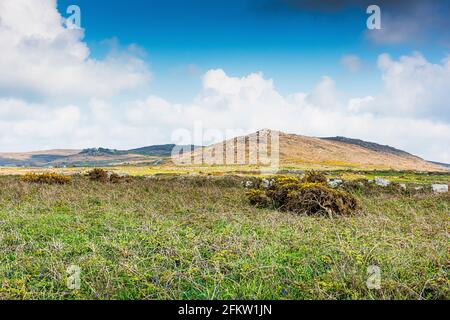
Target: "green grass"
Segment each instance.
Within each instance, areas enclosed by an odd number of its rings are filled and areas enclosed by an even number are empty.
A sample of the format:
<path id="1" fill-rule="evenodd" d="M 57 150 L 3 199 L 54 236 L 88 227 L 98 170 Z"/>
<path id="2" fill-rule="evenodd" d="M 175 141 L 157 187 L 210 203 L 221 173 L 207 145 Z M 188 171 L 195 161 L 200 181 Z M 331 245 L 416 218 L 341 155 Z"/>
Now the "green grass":
<path id="1" fill-rule="evenodd" d="M 446 299 L 450 298 L 449 282 L 448 229 L 450 206 L 450 194 L 413 196 L 383 195 L 368 197 L 360 196 L 364 206 L 364 215 L 350 217 L 328 218 L 302 216 L 254 208 L 248 204 L 239 178 L 168 178 L 154 179 L 134 178 L 132 183 L 106 184 L 91 182 L 86 178 L 76 177 L 68 185 L 36 185 L 23 182 L 17 177 L 0 177 L 0 299 Z M 71 291 L 66 286 L 66 270 L 71 264 L 81 267 L 81 290 Z M 381 267 L 381 290 L 369 290 L 366 285 L 368 265 Z"/>
<path id="2" fill-rule="evenodd" d="M 269 167 L 253 165 L 195 165 L 179 166 L 166 164 L 158 166 L 140 165 L 116 166 L 109 166 L 103 167 L 104 170 L 117 173 L 121 173 L 133 176 L 177 176 L 181 175 L 202 176 L 224 176 L 229 175 L 252 176 L 259 176 L 264 175 L 269 176 L 273 174 Z M 415 172 L 411 171 L 379 170 L 364 170 L 361 168 L 349 168 L 345 169 L 333 167 L 304 165 L 306 166 L 281 166 L 279 169 L 279 174 L 289 174 L 290 171 L 297 172 L 307 171 L 314 169 L 318 171 L 327 173 L 328 177 L 339 178 L 343 178 L 349 180 L 360 178 L 369 179 L 374 179 L 374 177 L 382 177 L 390 180 L 394 182 L 405 183 L 423 183 L 427 184 L 436 183 L 450 183 L 450 172 Z M 64 168 L 34 168 L 0 167 L 0 176 L 11 175 L 23 175 L 29 173 L 57 173 L 71 175 L 89 172 L 94 168 L 90 167 Z"/>

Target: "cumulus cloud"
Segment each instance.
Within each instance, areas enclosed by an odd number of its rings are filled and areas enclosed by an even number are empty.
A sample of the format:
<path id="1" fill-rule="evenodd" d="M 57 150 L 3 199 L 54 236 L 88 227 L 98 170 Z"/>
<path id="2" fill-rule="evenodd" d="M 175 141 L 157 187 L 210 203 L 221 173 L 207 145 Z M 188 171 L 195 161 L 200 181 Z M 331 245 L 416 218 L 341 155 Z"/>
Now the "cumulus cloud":
<path id="1" fill-rule="evenodd" d="M 119 53 L 115 52 L 109 55 L 103 60 L 91 59 L 88 46 L 83 41 L 83 30 L 77 29 L 68 29 L 62 26 L 62 18 L 57 11 L 55 0 L 40 1 L 38 6 L 35 1 L 23 0 L 1 0 L 0 6 L 0 92 L 3 96 L 8 95 L 13 96 L 17 95 L 42 98 L 53 97 L 89 97 L 93 96 L 106 97 L 145 85 L 149 80 L 150 72 L 142 59 L 135 55 L 132 47 L 126 52 Z"/>
<path id="2" fill-rule="evenodd" d="M 57 135 L 57 141 L 70 141 L 72 137 L 77 135 L 77 130 L 80 125 L 81 112 L 77 106 L 69 105 L 61 106 L 56 108 L 46 105 L 30 103 L 16 99 L 9 99 L 2 98 L 0 101 L 0 145 L 7 150 L 30 150 L 48 144 L 49 146 L 53 144 Z M 33 141 L 38 141 L 38 143 L 33 143 Z"/>
<path id="3" fill-rule="evenodd" d="M 389 55 L 385 54 L 380 55 L 378 59 L 378 66 L 382 72 L 384 84 L 384 93 L 360 106 L 360 110 L 365 110 L 374 114 L 388 115 L 403 117 L 427 118 L 429 119 L 450 122 L 450 116 L 447 103 L 450 93 L 450 57 L 444 59 L 438 64 L 429 62 L 424 56 L 419 53 L 412 54 L 414 55 L 400 57 L 397 61 L 392 59 Z"/>

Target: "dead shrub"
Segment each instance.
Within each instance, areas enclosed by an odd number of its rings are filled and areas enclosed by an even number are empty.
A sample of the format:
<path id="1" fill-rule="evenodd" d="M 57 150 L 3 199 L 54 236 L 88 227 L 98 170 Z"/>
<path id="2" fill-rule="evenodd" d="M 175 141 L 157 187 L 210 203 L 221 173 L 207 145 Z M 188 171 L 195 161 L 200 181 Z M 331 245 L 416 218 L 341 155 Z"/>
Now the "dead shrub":
<path id="1" fill-rule="evenodd" d="M 60 174 L 54 173 L 46 173 L 42 174 L 28 173 L 21 178 L 21 180 L 28 183 L 49 184 L 66 184 L 72 181 L 72 177 Z"/>
<path id="2" fill-rule="evenodd" d="M 269 208 L 285 211 L 293 212 L 298 214 L 331 216 L 346 215 L 350 215 L 358 212 L 361 208 L 360 202 L 351 194 L 341 190 L 337 190 L 327 187 L 322 178 L 315 180 L 320 182 L 304 182 L 304 180 L 297 177 L 278 177 L 275 181 L 269 188 L 264 188 L 258 187 L 248 190 L 246 194 L 251 204 L 258 207 Z"/>
<path id="3" fill-rule="evenodd" d="M 327 179 L 325 175 L 319 172 L 313 170 L 305 173 L 305 175 L 302 180 L 302 182 L 309 183 L 316 183 L 327 184 Z"/>
<path id="4" fill-rule="evenodd" d="M 96 168 L 88 172 L 88 176 L 91 181 L 95 181 L 105 183 L 109 181 L 109 176 L 108 172 L 102 169 Z"/>
<path id="5" fill-rule="evenodd" d="M 361 209 L 361 206 L 358 200 L 352 195 L 346 192 L 335 190 L 318 183 L 313 183 L 309 184 L 304 184 L 300 189 L 300 190 L 290 194 L 289 195 L 284 208 L 285 210 L 300 214 L 333 216 L 340 215 L 350 215 L 355 213 Z"/>
<path id="6" fill-rule="evenodd" d="M 122 176 L 118 174 L 108 172 L 102 169 L 97 168 L 92 170 L 87 174 L 89 178 L 91 181 L 95 181 L 103 183 L 107 183 L 109 182 L 115 184 L 127 182 L 131 182 L 133 180 L 128 176 Z"/>

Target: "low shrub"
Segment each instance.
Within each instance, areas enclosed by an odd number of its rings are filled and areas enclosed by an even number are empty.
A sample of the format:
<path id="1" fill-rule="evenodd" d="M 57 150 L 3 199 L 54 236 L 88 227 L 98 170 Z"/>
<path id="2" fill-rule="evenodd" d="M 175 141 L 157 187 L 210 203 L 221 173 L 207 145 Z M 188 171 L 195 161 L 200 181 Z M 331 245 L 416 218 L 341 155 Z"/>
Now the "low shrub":
<path id="1" fill-rule="evenodd" d="M 124 182 L 130 182 L 131 180 L 132 179 L 128 176 L 123 176 L 115 173 L 111 173 L 106 171 L 102 169 L 97 168 L 92 170 L 87 174 L 89 178 L 91 181 L 95 181 L 103 183 L 107 183 L 109 182 L 115 184 L 121 183 Z"/>
<path id="2" fill-rule="evenodd" d="M 365 195 L 387 195 L 412 194 L 416 193 L 415 190 L 407 190 L 406 188 L 402 188 L 401 184 L 396 182 L 392 182 L 386 186 L 381 186 L 377 184 L 366 179 L 358 179 L 351 181 L 345 181 L 341 186 L 342 189 L 349 192 L 354 192 Z"/>
<path id="3" fill-rule="evenodd" d="M 331 216 L 346 215 L 350 215 L 358 212 L 361 208 L 360 202 L 354 196 L 347 192 L 330 188 L 326 184 L 326 179 L 324 180 L 320 177 L 311 175 L 311 180 L 319 182 L 305 182 L 306 179 L 301 179 L 297 177 L 278 177 L 271 186 L 267 188 L 255 187 L 247 190 L 246 194 L 251 204 L 258 207 L 269 208 L 285 211 L 293 212 L 298 214 Z"/>
<path id="4" fill-rule="evenodd" d="M 300 214 L 333 216 L 338 215 L 350 215 L 355 213 L 361 209 L 359 201 L 351 194 L 343 191 L 332 189 L 321 184 L 315 183 L 305 184 L 298 191 L 294 192 L 289 195 L 285 204 L 285 210 Z"/>
<path id="5" fill-rule="evenodd" d="M 66 184 L 72 181 L 72 177 L 60 174 L 54 173 L 49 173 L 39 174 L 29 173 L 21 177 L 22 181 L 30 183 L 47 184 Z"/>
<path id="6" fill-rule="evenodd" d="M 104 183 L 108 182 L 110 177 L 107 171 L 97 168 L 88 172 L 88 176 L 91 181 L 95 181 Z"/>
<path id="7" fill-rule="evenodd" d="M 110 182 L 115 184 L 123 182 L 125 180 L 124 177 L 122 177 L 115 173 L 112 173 L 109 178 L 109 180 Z"/>
<path id="8" fill-rule="evenodd" d="M 366 179 L 355 179 L 357 180 L 352 180 L 344 181 L 342 185 L 340 186 L 345 190 L 351 192 L 368 193 L 372 191 L 376 186 L 375 184 L 371 183 Z"/>
<path id="9" fill-rule="evenodd" d="M 111 173 L 109 177 L 109 181 L 114 184 L 123 183 L 123 182 L 127 182 L 127 183 L 132 181 L 132 178 L 128 176 L 122 176 L 118 174 L 114 173 Z"/>
<path id="10" fill-rule="evenodd" d="M 297 177 L 286 176 L 288 177 L 282 177 L 276 178 L 274 182 L 271 187 L 266 190 L 267 196 L 271 199 L 272 203 L 275 208 L 282 208 L 288 200 L 289 195 L 301 189 L 302 184 L 302 180 Z"/>
<path id="11" fill-rule="evenodd" d="M 327 179 L 325 175 L 319 172 L 313 170 L 305 173 L 305 175 L 302 180 L 303 182 L 308 183 L 316 183 L 327 184 Z"/>

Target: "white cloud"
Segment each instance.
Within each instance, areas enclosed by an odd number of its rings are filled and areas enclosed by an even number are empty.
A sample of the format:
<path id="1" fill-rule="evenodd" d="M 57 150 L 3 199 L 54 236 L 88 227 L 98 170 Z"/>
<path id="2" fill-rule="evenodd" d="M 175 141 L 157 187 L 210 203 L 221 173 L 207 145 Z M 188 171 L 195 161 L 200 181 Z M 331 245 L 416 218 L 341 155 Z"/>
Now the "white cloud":
<path id="1" fill-rule="evenodd" d="M 376 114 L 389 114 L 390 116 L 424 118 L 450 122 L 450 114 L 448 105 L 448 101 L 450 96 L 450 58 L 446 58 L 439 64 L 434 64 L 428 61 L 420 53 L 416 53 L 410 56 L 403 56 L 397 61 L 393 60 L 390 56 L 386 54 L 380 55 L 378 62 L 379 67 L 382 71 L 384 84 L 384 90 L 382 94 L 374 99 L 367 101 L 365 106 L 361 104 L 360 109 Z"/>
<path id="2" fill-rule="evenodd" d="M 264 79 L 261 73 L 253 73 L 242 78 L 232 77 L 227 76 L 222 69 L 208 71 L 203 77 L 203 87 L 207 90 L 209 89 L 225 97 L 230 96 L 239 96 L 253 100 L 259 98 L 265 91 L 273 88 L 273 81 Z"/>
<path id="3" fill-rule="evenodd" d="M 7 150 L 28 150 L 33 149 L 47 145 L 50 146 L 56 141 L 59 143 L 72 140 L 81 124 L 81 110 L 76 106 L 68 105 L 55 108 L 45 105 L 30 103 L 15 99 L 2 99 L 0 101 L 0 145 Z"/>
<path id="4" fill-rule="evenodd" d="M 341 98 L 340 97 L 340 93 L 337 89 L 334 80 L 327 76 L 324 76 L 314 89 L 312 93 L 306 97 L 308 102 L 313 105 L 320 108 L 325 110 L 328 109 L 338 109 L 342 108 Z"/>
<path id="5" fill-rule="evenodd" d="M 11 96 L 24 95 L 43 98 L 52 97 L 104 97 L 111 96 L 125 90 L 130 90 L 146 84 L 151 76 L 148 69 L 142 59 L 135 55 L 132 46 L 128 52 L 110 54 L 105 60 L 97 60 L 90 58 L 89 48 L 82 40 L 84 31 L 75 29 L 67 29 L 62 26 L 62 17 L 57 13 L 55 0 L 32 1 L 26 0 L 1 0 L 0 8 L 0 92 Z"/>
<path id="6" fill-rule="evenodd" d="M 350 99 L 348 105 L 348 110 L 351 112 L 355 112 L 357 113 L 363 110 L 360 110 L 365 106 L 373 102 L 374 101 L 374 97 L 370 96 L 365 96 L 367 97 L 359 98 L 354 98 Z"/>

